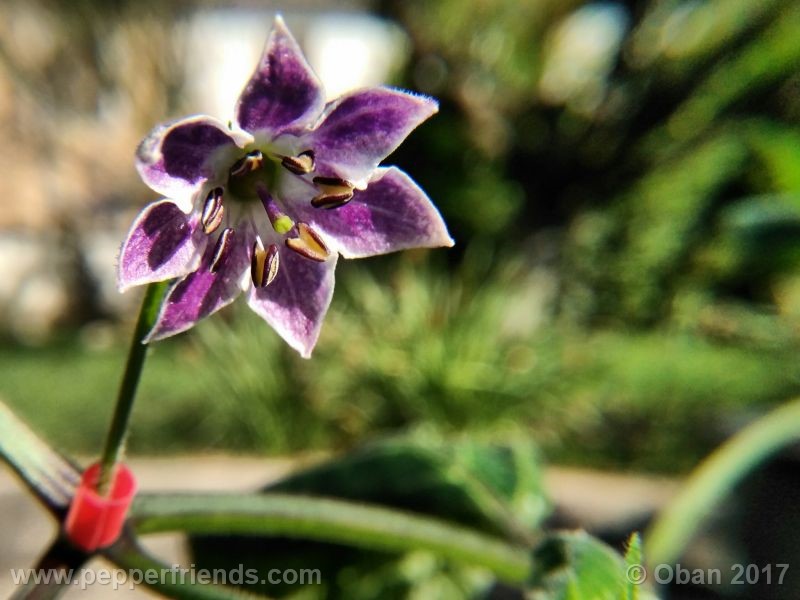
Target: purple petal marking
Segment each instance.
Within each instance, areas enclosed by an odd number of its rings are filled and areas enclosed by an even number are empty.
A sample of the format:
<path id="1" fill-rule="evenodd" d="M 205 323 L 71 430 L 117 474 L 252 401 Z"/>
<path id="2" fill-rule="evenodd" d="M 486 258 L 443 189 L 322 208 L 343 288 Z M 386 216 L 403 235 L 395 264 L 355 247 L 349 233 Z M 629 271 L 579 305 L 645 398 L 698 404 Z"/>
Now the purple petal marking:
<path id="1" fill-rule="evenodd" d="M 122 246 L 118 264 L 118 286 L 121 292 L 133 286 L 183 276 L 197 268 L 207 239 L 199 225 L 199 218 L 196 214 L 186 215 L 176 204 L 169 200 L 161 200 L 145 207 L 134 222 Z"/>
<path id="2" fill-rule="evenodd" d="M 349 204 L 330 210 L 312 208 L 306 203 L 293 202 L 293 210 L 299 214 L 297 218 L 309 220 L 344 258 L 358 258 L 383 254 L 409 248 L 452 246 L 454 243 L 439 212 L 425 193 L 406 173 L 395 167 L 377 169 L 364 191 L 357 190 Z"/>
<path id="3" fill-rule="evenodd" d="M 248 249 L 254 238 L 247 226 L 240 226 L 236 231 L 230 252 L 222 259 L 216 271 L 211 273 L 210 268 L 215 252 L 215 244 L 209 243 L 203 255 L 199 268 L 174 285 L 168 292 L 155 326 L 144 341 L 149 342 L 171 336 L 189 329 L 201 319 L 210 315 L 232 302 L 241 292 L 244 273 L 249 273 L 250 261 Z"/>
<path id="4" fill-rule="evenodd" d="M 214 118 L 200 115 L 155 127 L 140 144 L 136 154 L 136 166 L 144 182 L 154 190 L 168 197 L 177 198 L 193 193 L 206 181 L 222 173 L 226 165 L 230 165 L 241 152 L 241 148 L 253 139 L 247 133 L 230 131 L 224 124 Z"/>
<path id="5" fill-rule="evenodd" d="M 309 148 L 314 149 L 318 175 L 340 177 L 361 187 L 365 180 L 384 158 L 397 148 L 410 132 L 438 110 L 438 103 L 433 99 L 388 88 L 371 88 L 344 96 L 328 106 L 323 122 L 307 136 Z"/>
<path id="6" fill-rule="evenodd" d="M 318 119 L 324 107 L 324 95 L 321 83 L 308 64 L 302 53 L 298 44 L 279 15 L 275 21 L 260 62 L 237 102 L 236 111 L 237 122 L 242 129 L 255 133 L 265 132 L 269 138 L 273 138 L 289 129 L 298 130 L 311 126 Z"/>
<path id="7" fill-rule="evenodd" d="M 248 296 L 248 303 L 252 310 L 268 322 L 285 341 L 305 358 L 309 358 L 318 338 L 322 323 L 331 301 L 334 287 L 334 274 L 336 263 L 336 255 L 323 262 L 317 262 L 304 258 L 292 251 L 282 247 L 280 251 L 280 266 L 276 278 L 265 288 L 251 287 Z"/>

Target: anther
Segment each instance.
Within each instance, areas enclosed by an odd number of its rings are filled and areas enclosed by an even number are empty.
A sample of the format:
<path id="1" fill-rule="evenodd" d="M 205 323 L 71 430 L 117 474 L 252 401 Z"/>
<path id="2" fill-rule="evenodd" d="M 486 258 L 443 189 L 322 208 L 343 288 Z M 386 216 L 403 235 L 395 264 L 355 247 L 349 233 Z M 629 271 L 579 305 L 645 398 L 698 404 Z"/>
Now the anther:
<path id="1" fill-rule="evenodd" d="M 263 183 L 258 183 L 256 187 L 256 191 L 266 211 L 273 228 L 276 232 L 282 235 L 287 233 L 294 227 L 294 223 L 291 218 L 284 214 L 280 209 L 266 188 Z"/>
<path id="2" fill-rule="evenodd" d="M 218 187 L 209 192 L 202 211 L 201 222 L 203 229 L 206 234 L 211 234 L 219 227 L 222 222 L 224 213 L 223 202 L 223 189 Z"/>
<path id="3" fill-rule="evenodd" d="M 230 175 L 234 177 L 238 177 L 246 175 L 251 172 L 256 170 L 261 167 L 263 160 L 263 156 L 259 149 L 251 152 L 244 157 L 238 160 L 230 169 Z"/>
<path id="4" fill-rule="evenodd" d="M 220 235 L 215 246 L 214 253 L 209 269 L 211 273 L 216 273 L 225 257 L 228 255 L 233 244 L 233 240 L 235 233 L 232 228 L 225 228 Z"/>
<path id="5" fill-rule="evenodd" d="M 340 194 L 329 194 L 331 195 L 322 194 L 315 196 L 311 201 L 311 205 L 315 208 L 334 209 L 346 205 L 353 197 L 353 191 Z"/>
<path id="6" fill-rule="evenodd" d="M 296 226 L 299 238 L 287 238 L 285 241 L 286 246 L 290 249 L 305 257 L 318 262 L 323 262 L 331 255 L 329 250 L 317 232 L 312 229 L 309 225 L 303 222 L 298 222 Z"/>
<path id="7" fill-rule="evenodd" d="M 354 185 L 346 180 L 336 177 L 328 177 L 318 176 L 313 178 L 313 183 L 317 185 L 322 191 L 341 192 L 354 189 Z"/>
<path id="8" fill-rule="evenodd" d="M 291 172 L 297 175 L 302 175 L 307 174 L 314 170 L 315 165 L 314 152 L 311 150 L 306 150 L 295 157 L 291 156 L 283 156 L 281 162 L 282 166 Z"/>
<path id="9" fill-rule="evenodd" d="M 312 206 L 316 208 L 334 209 L 342 206 L 346 204 L 352 199 L 354 186 L 349 182 L 343 179 L 335 177 L 316 177 L 312 180 L 317 186 L 321 193 L 314 197 L 311 201 Z"/>
<path id="10" fill-rule="evenodd" d="M 274 280 L 277 275 L 279 267 L 279 249 L 275 244 L 271 244 L 265 251 L 261 239 L 257 237 L 253 247 L 251 261 L 251 277 L 253 282 L 256 287 L 266 287 Z"/>

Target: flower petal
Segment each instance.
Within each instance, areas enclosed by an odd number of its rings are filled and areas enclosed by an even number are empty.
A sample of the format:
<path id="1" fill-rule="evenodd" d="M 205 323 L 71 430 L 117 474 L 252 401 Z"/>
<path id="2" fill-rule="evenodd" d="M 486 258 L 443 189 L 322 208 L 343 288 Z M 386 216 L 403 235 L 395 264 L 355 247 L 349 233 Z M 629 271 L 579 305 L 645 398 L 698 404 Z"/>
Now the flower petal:
<path id="1" fill-rule="evenodd" d="M 187 215 L 171 200 L 161 200 L 145 207 L 134 222 L 121 248 L 118 266 L 118 288 L 123 292 L 133 286 L 184 276 L 198 267 L 202 252 L 206 244 L 206 238 L 199 224 L 199 217 L 195 214 Z"/>
<path id="2" fill-rule="evenodd" d="M 237 228 L 234 235 L 239 237 L 234 239 L 230 252 L 221 260 L 216 271 L 212 273 L 210 268 L 215 252 L 215 244 L 208 244 L 198 269 L 174 285 L 168 292 L 155 325 L 146 338 L 145 342 L 166 338 L 189 329 L 201 319 L 210 315 L 232 302 L 242 291 L 241 283 L 245 272 L 249 272 L 250 263 L 248 245 L 253 240 L 247 226 Z"/>
<path id="3" fill-rule="evenodd" d="M 193 194 L 206 181 L 221 173 L 225 166 L 233 163 L 243 147 L 253 140 L 247 132 L 231 131 L 221 122 L 211 117 L 199 115 L 155 127 L 139 145 L 136 155 L 136 166 L 144 182 L 152 189 L 168 197 L 179 198 Z"/>
<path id="4" fill-rule="evenodd" d="M 425 193 L 406 173 L 396 167 L 378 168 L 364 191 L 357 190 L 351 201 L 342 207 L 329 210 L 312 208 L 307 202 L 292 204 L 297 206 L 298 217 L 312 223 L 331 245 L 346 258 L 358 258 L 383 254 L 409 248 L 453 246 L 453 241 L 439 212 Z"/>
<path id="5" fill-rule="evenodd" d="M 346 95 L 329 105 L 323 122 L 307 136 L 309 148 L 314 151 L 318 175 L 340 177 L 362 187 L 367 178 L 383 159 L 396 149 L 412 130 L 438 110 L 438 104 L 434 99 L 388 88 L 373 88 Z"/>
<path id="6" fill-rule="evenodd" d="M 322 323 L 331 301 L 334 287 L 334 274 L 337 258 L 335 254 L 325 262 L 317 262 L 303 257 L 284 247 L 280 249 L 280 266 L 275 280 L 265 288 L 252 287 L 249 292 L 248 303 L 252 310 L 268 322 L 285 341 L 305 358 L 309 358 L 318 338 Z"/>
<path id="7" fill-rule="evenodd" d="M 313 125 L 324 109 L 324 93 L 320 82 L 306 61 L 296 41 L 286 27 L 279 15 L 275 21 L 260 62 L 237 102 L 236 115 L 238 125 L 243 129 L 255 134 L 262 133 L 271 139 L 290 128 L 300 129 Z"/>

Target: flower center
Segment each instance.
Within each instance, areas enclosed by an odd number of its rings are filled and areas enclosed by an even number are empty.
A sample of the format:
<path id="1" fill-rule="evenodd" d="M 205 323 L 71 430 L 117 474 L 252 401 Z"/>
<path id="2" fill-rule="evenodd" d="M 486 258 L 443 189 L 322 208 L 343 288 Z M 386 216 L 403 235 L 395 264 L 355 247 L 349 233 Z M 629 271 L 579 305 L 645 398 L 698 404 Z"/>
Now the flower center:
<path id="1" fill-rule="evenodd" d="M 230 168 L 228 181 L 225 187 L 228 197 L 239 202 L 253 202 L 259 199 L 257 190 L 259 186 L 264 186 L 268 189 L 273 189 L 276 180 L 279 163 L 270 159 L 269 155 L 264 155 L 260 150 L 255 150 L 242 157 Z"/>
<path id="2" fill-rule="evenodd" d="M 230 219 L 223 203 L 229 201 L 249 204 L 255 201 L 261 201 L 273 231 L 284 238 L 284 246 L 303 257 L 318 262 L 324 262 L 331 256 L 331 252 L 320 235 L 307 223 L 300 221 L 296 222 L 282 211 L 270 192 L 276 185 L 280 170 L 284 169 L 298 176 L 309 174 L 314 169 L 314 153 L 310 149 L 295 156 L 285 156 L 254 150 L 239 158 L 229 169 L 227 180 L 223 186 L 213 188 L 207 194 L 201 214 L 201 223 L 205 234 L 210 235 L 220 228 L 225 218 Z M 265 287 L 275 280 L 279 269 L 280 257 L 277 243 L 265 246 L 257 233 L 250 253 L 251 261 L 251 278 L 254 285 L 259 288 Z M 353 195 L 353 186 L 344 180 L 327 177 L 314 177 L 313 182 L 320 193 L 309 202 L 316 208 L 336 208 L 348 202 Z M 214 274 L 221 268 L 232 247 L 235 243 L 236 233 L 232 227 L 225 227 L 217 238 L 209 270 Z"/>

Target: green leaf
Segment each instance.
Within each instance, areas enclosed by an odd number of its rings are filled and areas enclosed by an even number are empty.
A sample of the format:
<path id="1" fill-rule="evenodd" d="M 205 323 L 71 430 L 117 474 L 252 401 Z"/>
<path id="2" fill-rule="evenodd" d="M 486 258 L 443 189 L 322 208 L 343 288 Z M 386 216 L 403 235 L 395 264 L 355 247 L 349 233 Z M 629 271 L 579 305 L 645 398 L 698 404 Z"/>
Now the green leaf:
<path id="1" fill-rule="evenodd" d="M 290 476 L 270 486 L 268 490 L 339 498 L 389 506 L 438 517 L 495 535 L 526 541 L 550 509 L 544 496 L 536 448 L 527 442 L 493 446 L 467 441 L 446 444 L 430 440 L 406 439 L 378 443 Z"/>
<path id="2" fill-rule="evenodd" d="M 723 112 L 737 101 L 778 82 L 794 71 L 796 63 L 800 56 L 800 46 L 797 42 L 797 29 L 800 24 L 800 7 L 786 2 L 786 9 L 754 40 L 716 64 L 704 81 L 697 86 L 689 97 L 670 118 L 670 130 L 677 139 L 694 139 L 719 119 Z"/>
<path id="3" fill-rule="evenodd" d="M 681 491 L 661 513 L 646 534 L 649 565 L 673 563 L 682 553 L 703 521 L 744 476 L 775 452 L 800 439 L 800 399 L 795 399 L 762 417 L 732 437 L 714 452 L 690 475 Z"/>
<path id="4" fill-rule="evenodd" d="M 41 502 L 55 515 L 60 518 L 66 510 L 80 478 L 80 473 L 76 467 L 51 448 L 34 433 L 25 423 L 18 419 L 4 403 L 0 402 L 0 455 L 6 461 Z"/>
<path id="5" fill-rule="evenodd" d="M 800 161 L 800 133 L 794 128 L 787 127 L 782 123 L 764 118 L 757 118 L 744 124 L 744 131 L 749 143 L 753 150 L 756 159 L 760 161 L 758 167 L 760 172 L 770 185 L 769 189 L 785 192 L 800 192 L 800 170 L 796 169 Z"/>
<path id="6" fill-rule="evenodd" d="M 639 587 L 640 585 L 631 580 L 631 576 L 636 574 L 636 569 L 643 568 L 642 543 L 640 533 L 634 532 L 629 539 L 625 555 L 627 581 L 627 592 L 621 597 L 625 600 L 640 600 Z"/>
<path id="7" fill-rule="evenodd" d="M 584 532 L 555 533 L 546 539 L 534 550 L 533 559 L 535 568 L 531 583 L 532 591 L 537 592 L 552 600 L 618 600 L 627 591 L 626 564 L 622 557 L 611 548 Z"/>
<path id="8" fill-rule="evenodd" d="M 133 524 L 139 533 L 151 533 L 170 531 L 183 531 L 188 533 L 262 535 L 333 542 L 364 548 L 394 552 L 413 550 L 427 550 L 459 562 L 485 567 L 504 580 L 522 581 L 529 573 L 530 561 L 524 549 L 510 545 L 499 539 L 480 534 L 466 528 L 454 526 L 437 519 L 426 518 L 409 513 L 365 504 L 284 494 L 242 495 L 201 495 L 183 494 L 154 496 L 141 494 L 132 507 Z"/>
<path id="9" fill-rule="evenodd" d="M 722 212 L 721 226 L 723 233 L 736 236 L 742 242 L 751 244 L 760 242 L 773 244 L 778 243 L 797 245 L 796 237 L 800 229 L 800 194 L 793 193 L 766 194 L 745 198 L 728 207 Z M 753 250 L 762 250 L 760 247 Z"/>

